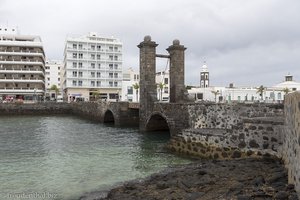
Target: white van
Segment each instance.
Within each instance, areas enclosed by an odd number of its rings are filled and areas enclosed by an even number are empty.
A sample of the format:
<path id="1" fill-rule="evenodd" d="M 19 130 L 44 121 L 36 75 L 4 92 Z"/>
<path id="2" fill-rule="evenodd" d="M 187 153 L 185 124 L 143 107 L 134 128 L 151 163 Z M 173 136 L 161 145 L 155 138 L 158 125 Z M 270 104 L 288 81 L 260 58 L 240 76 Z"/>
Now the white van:
<path id="1" fill-rule="evenodd" d="M 63 96 L 62 95 L 58 95 L 56 101 L 57 102 L 63 102 Z"/>

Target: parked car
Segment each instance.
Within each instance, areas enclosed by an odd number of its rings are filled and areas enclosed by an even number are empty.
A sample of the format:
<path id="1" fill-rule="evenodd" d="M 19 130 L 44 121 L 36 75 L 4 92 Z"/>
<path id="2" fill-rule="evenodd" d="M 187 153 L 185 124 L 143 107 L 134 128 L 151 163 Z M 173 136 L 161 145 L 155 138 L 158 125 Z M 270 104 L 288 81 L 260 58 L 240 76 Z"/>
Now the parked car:
<path id="1" fill-rule="evenodd" d="M 57 102 L 63 102 L 63 96 L 62 95 L 58 95 L 56 101 Z"/>
<path id="2" fill-rule="evenodd" d="M 14 101 L 14 97 L 10 96 L 7 96 L 3 101 L 3 103 L 12 103 Z"/>

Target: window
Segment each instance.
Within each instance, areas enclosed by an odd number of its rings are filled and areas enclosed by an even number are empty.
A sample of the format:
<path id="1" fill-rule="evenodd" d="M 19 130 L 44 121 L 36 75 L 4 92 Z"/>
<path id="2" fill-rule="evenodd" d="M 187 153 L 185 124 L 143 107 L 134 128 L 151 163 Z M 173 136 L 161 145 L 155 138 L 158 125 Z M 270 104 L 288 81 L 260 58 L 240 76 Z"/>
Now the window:
<path id="1" fill-rule="evenodd" d="M 118 51 L 118 47 L 114 47 L 114 50 L 117 51 Z"/>
<path id="2" fill-rule="evenodd" d="M 109 51 L 113 51 L 113 47 L 111 45 L 109 48 Z"/>
<path id="3" fill-rule="evenodd" d="M 118 78 L 118 73 L 114 73 L 114 78 Z"/>
<path id="4" fill-rule="evenodd" d="M 100 51 L 101 50 L 101 46 L 99 45 L 97 45 L 97 50 Z"/>
<path id="5" fill-rule="evenodd" d="M 60 81 L 60 78 L 58 78 L 58 81 Z"/>
<path id="6" fill-rule="evenodd" d="M 78 72 L 78 77 L 82 77 L 83 76 L 83 72 L 81 71 Z"/>
<path id="7" fill-rule="evenodd" d="M 113 60 L 113 56 L 111 55 L 109 55 L 109 60 L 113 61 L 111 60 Z"/>
<path id="8" fill-rule="evenodd" d="M 97 78 L 100 78 L 101 77 L 101 73 L 99 72 L 97 72 Z"/>
<path id="9" fill-rule="evenodd" d="M 112 70 L 113 70 L 113 64 L 109 64 L 109 69 Z"/>
<path id="10" fill-rule="evenodd" d="M 73 53 L 73 58 L 77 58 L 77 53 Z"/>
<path id="11" fill-rule="evenodd" d="M 116 60 L 118 60 L 118 56 L 114 56 L 114 60 L 118 61 Z"/>
<path id="12" fill-rule="evenodd" d="M 95 76 L 95 72 L 91 72 L 91 77 L 94 78 Z"/>
<path id="13" fill-rule="evenodd" d="M 115 64 L 114 67 L 116 69 L 118 69 L 118 64 Z"/>
<path id="14" fill-rule="evenodd" d="M 95 60 L 93 59 L 95 59 L 95 54 L 91 54 L 91 59 Z"/>
<path id="15" fill-rule="evenodd" d="M 97 81 L 96 84 L 97 82 L 97 87 L 101 87 L 101 81 Z"/>
<path id="16" fill-rule="evenodd" d="M 101 67 L 101 64 L 98 64 L 98 69 L 102 68 Z"/>
<path id="17" fill-rule="evenodd" d="M 77 63 L 75 62 L 73 62 L 73 68 L 77 68 Z"/>
<path id="18" fill-rule="evenodd" d="M 277 95 L 278 100 L 281 100 L 281 94 L 280 91 Z"/>
<path id="19" fill-rule="evenodd" d="M 95 50 L 95 45 L 91 45 L 91 50 Z"/>
<path id="20" fill-rule="evenodd" d="M 80 68 L 82 68 L 82 63 L 80 61 L 78 64 L 79 69 Z"/>
<path id="21" fill-rule="evenodd" d="M 73 44 L 73 49 L 77 49 L 77 44 Z"/>
<path id="22" fill-rule="evenodd" d="M 97 54 L 97 60 L 100 60 L 101 59 L 101 55 Z"/>
<path id="23" fill-rule="evenodd" d="M 73 71 L 73 73 L 72 71 L 73 77 L 77 77 L 77 71 Z"/>
<path id="24" fill-rule="evenodd" d="M 79 53 L 79 59 L 82 59 L 83 58 L 83 54 L 81 53 Z"/>
<path id="25" fill-rule="evenodd" d="M 95 63 L 91 63 L 91 68 L 94 69 L 95 67 Z"/>
<path id="26" fill-rule="evenodd" d="M 129 86 L 127 88 L 127 94 L 132 95 L 133 93 L 133 87 Z"/>
<path id="27" fill-rule="evenodd" d="M 114 82 L 114 87 L 118 87 L 118 82 Z"/>
<path id="28" fill-rule="evenodd" d="M 167 95 L 168 91 L 168 87 L 164 87 L 164 93 L 166 93 Z"/>
<path id="29" fill-rule="evenodd" d="M 82 49 L 82 44 L 80 44 L 78 45 L 79 49 Z"/>
<path id="30" fill-rule="evenodd" d="M 78 82 L 78 86 L 82 86 L 82 81 L 80 79 Z"/>
<path id="31" fill-rule="evenodd" d="M 113 78 L 113 73 L 109 73 L 109 78 Z"/>
<path id="32" fill-rule="evenodd" d="M 95 85 L 95 81 L 91 81 L 91 86 L 94 87 Z"/>
<path id="33" fill-rule="evenodd" d="M 60 67 L 58 67 L 58 70 L 60 70 Z"/>
<path id="34" fill-rule="evenodd" d="M 139 75 L 137 74 L 135 74 L 133 75 L 134 81 L 138 81 L 139 79 Z"/>
<path id="35" fill-rule="evenodd" d="M 164 78 L 164 84 L 166 84 L 167 86 L 168 82 L 168 78 Z"/>
<path id="36" fill-rule="evenodd" d="M 74 80 L 73 79 L 72 85 L 75 86 L 77 85 L 77 82 Z"/>
<path id="37" fill-rule="evenodd" d="M 113 87 L 113 82 L 110 81 L 109 84 L 110 87 Z"/>

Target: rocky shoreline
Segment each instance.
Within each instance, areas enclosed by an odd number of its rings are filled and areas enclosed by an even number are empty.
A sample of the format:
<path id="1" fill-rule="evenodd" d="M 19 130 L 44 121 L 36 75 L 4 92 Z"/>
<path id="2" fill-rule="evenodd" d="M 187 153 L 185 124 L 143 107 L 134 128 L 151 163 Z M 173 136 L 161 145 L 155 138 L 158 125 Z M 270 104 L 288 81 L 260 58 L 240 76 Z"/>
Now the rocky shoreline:
<path id="1" fill-rule="evenodd" d="M 213 200 L 217 199 L 222 200 L 266 200 L 270 199 L 283 200 L 298 200 L 297 194 L 294 189 L 294 185 L 288 184 L 287 177 L 287 172 L 280 160 L 272 158 L 247 158 L 236 160 L 203 160 L 184 166 L 168 169 L 160 173 L 152 175 L 146 179 L 131 181 L 116 187 L 107 192 L 97 192 L 85 195 L 79 199 L 83 200 L 92 199 L 115 200 L 164 199 L 169 200 L 173 199 L 192 200 Z"/>

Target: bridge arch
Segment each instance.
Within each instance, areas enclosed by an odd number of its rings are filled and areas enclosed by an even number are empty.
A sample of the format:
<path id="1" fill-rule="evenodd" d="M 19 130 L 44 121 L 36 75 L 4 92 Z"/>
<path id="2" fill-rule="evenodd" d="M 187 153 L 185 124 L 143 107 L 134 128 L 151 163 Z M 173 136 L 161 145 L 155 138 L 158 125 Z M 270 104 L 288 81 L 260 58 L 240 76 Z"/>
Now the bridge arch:
<path id="1" fill-rule="evenodd" d="M 104 114 L 103 123 L 115 123 L 115 119 L 114 115 L 112 111 L 108 109 L 109 110 L 106 110 Z"/>
<path id="2" fill-rule="evenodd" d="M 155 112 L 151 114 L 146 123 L 146 131 L 169 131 L 170 133 L 171 126 L 170 128 L 170 123 L 169 123 L 167 118 L 164 114 L 157 112 Z"/>

